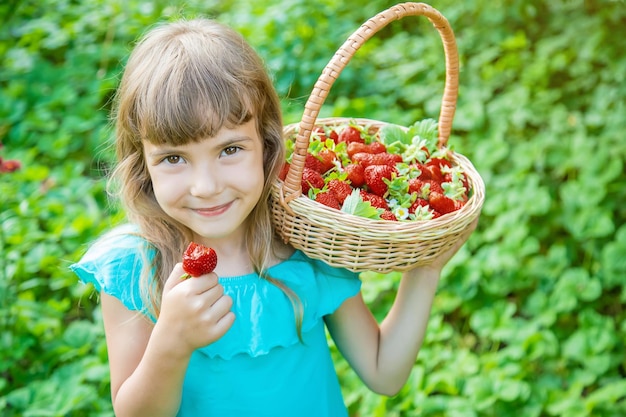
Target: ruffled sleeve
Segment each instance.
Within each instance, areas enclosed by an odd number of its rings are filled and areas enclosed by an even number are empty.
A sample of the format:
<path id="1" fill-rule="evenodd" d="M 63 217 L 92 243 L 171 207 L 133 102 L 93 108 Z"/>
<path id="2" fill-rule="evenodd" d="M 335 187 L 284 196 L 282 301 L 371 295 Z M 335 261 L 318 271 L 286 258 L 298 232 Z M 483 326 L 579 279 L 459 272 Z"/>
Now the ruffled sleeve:
<path id="1" fill-rule="evenodd" d="M 128 309 L 148 314 L 142 299 L 139 285 L 144 263 L 149 261 L 151 253 L 145 240 L 134 233 L 135 229 L 129 225 L 121 226 L 106 234 L 92 245 L 78 262 L 69 267 L 79 278 L 85 284 L 93 284 L 96 290 L 119 299 Z"/>
<path id="2" fill-rule="evenodd" d="M 268 353 L 272 349 L 278 347 L 287 347 L 300 342 L 295 323 L 294 305 L 302 307 L 302 321 L 301 332 L 305 339 L 308 332 L 323 328 L 323 317 L 334 312 L 346 299 L 355 295 L 360 291 L 361 283 L 357 274 L 344 269 L 333 268 L 320 261 L 310 259 L 297 250 L 291 258 L 269 269 L 268 273 L 272 278 L 281 282 L 297 295 L 297 299 L 295 305 L 281 289 L 256 275 L 219 279 L 225 291 L 233 300 L 232 310 L 236 317 L 233 325 L 223 337 L 210 345 L 200 349 L 201 353 L 211 357 L 219 357 L 229 359 L 238 354 L 243 353 L 254 357 Z"/>

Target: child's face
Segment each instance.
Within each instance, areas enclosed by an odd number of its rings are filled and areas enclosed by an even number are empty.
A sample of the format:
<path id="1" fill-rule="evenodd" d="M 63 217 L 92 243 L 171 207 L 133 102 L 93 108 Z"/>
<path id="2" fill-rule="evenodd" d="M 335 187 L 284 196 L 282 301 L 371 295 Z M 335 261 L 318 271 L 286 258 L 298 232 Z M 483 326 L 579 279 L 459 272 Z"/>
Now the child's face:
<path id="1" fill-rule="evenodd" d="M 221 239 L 242 238 L 244 234 L 245 221 L 259 199 L 262 192 L 264 180 L 263 159 L 263 145 L 256 128 L 255 119 L 234 129 L 222 128 L 215 137 L 207 138 L 197 143 L 193 142 L 181 146 L 157 145 L 144 141 L 144 151 L 148 170 L 157 201 L 166 214 L 191 229 L 199 242 Z"/>

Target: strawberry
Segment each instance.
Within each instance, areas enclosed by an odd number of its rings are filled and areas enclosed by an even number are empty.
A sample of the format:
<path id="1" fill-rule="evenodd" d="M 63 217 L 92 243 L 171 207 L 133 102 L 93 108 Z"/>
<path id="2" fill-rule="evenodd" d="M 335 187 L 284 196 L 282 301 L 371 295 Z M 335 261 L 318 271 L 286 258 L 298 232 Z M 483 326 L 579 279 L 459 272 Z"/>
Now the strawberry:
<path id="1" fill-rule="evenodd" d="M 397 154 L 393 154 L 385 152 L 377 153 L 373 154 L 373 153 L 360 152 L 353 155 L 352 160 L 360 163 L 366 167 L 372 165 L 384 165 L 395 166 L 396 163 L 402 162 L 402 156 Z"/>
<path id="2" fill-rule="evenodd" d="M 317 156 L 321 163 L 321 173 L 323 174 L 335 167 L 334 163 L 337 158 L 335 152 L 329 149 L 321 149 Z"/>
<path id="3" fill-rule="evenodd" d="M 347 180 L 349 180 L 352 186 L 356 188 L 359 188 L 365 184 L 364 169 L 363 165 L 359 164 L 349 164 L 344 167 L 344 171 L 347 175 Z"/>
<path id="4" fill-rule="evenodd" d="M 431 159 L 423 165 L 423 169 L 429 172 L 432 179 L 434 179 L 440 182 L 444 181 L 444 177 L 442 171 L 442 166 L 448 167 L 448 168 L 452 166 L 450 161 L 442 158 L 435 158 L 437 157 Z"/>
<path id="5" fill-rule="evenodd" d="M 460 203 L 448 197 L 441 193 L 437 192 L 431 192 L 429 198 L 429 205 L 437 212 L 443 215 L 458 210 L 460 207 Z"/>
<path id="6" fill-rule="evenodd" d="M 381 212 L 380 218 L 384 220 L 394 221 L 398 221 L 397 217 L 389 210 L 384 210 L 382 214 Z"/>
<path id="7" fill-rule="evenodd" d="M 432 179 L 431 170 L 427 168 L 426 167 L 426 166 L 422 164 L 416 163 L 417 164 L 412 164 L 410 167 L 411 169 L 416 170 L 420 172 L 419 176 L 417 178 L 424 181 Z"/>
<path id="8" fill-rule="evenodd" d="M 355 154 L 360 153 L 371 153 L 369 150 L 369 146 L 364 143 L 358 142 L 352 142 L 348 144 L 347 150 L 347 154 L 350 159 L 352 159 Z"/>
<path id="9" fill-rule="evenodd" d="M 412 204 L 409 208 L 409 213 L 413 214 L 418 208 L 419 207 L 426 207 L 430 204 L 428 204 L 428 200 L 418 197 Z"/>
<path id="10" fill-rule="evenodd" d="M 305 162 L 304 167 L 320 173 L 323 173 L 323 165 L 321 161 L 315 156 L 308 152 L 305 158 Z"/>
<path id="11" fill-rule="evenodd" d="M 339 143 L 339 135 L 336 130 L 331 130 L 329 134 L 329 138 L 336 144 Z"/>
<path id="12" fill-rule="evenodd" d="M 442 194 L 444 194 L 444 191 L 441 185 L 441 183 L 435 180 L 427 180 L 429 181 L 425 181 L 430 185 L 430 192 L 436 192 Z"/>
<path id="13" fill-rule="evenodd" d="M 318 154 L 307 153 L 305 160 L 305 167 L 313 170 L 323 174 L 335 166 L 334 162 L 336 159 L 336 154 L 332 150 L 324 148 L 320 150 Z"/>
<path id="14" fill-rule="evenodd" d="M 401 155 L 384 152 L 378 153 L 373 155 L 374 164 L 379 165 L 384 165 L 395 166 L 395 164 L 403 161 Z"/>
<path id="15" fill-rule="evenodd" d="M 410 193 L 417 193 L 421 195 L 423 189 L 426 182 L 419 178 L 410 178 L 408 181 L 409 186 L 408 191 Z"/>
<path id="16" fill-rule="evenodd" d="M 368 202 L 374 207 L 384 209 L 389 209 L 389 208 L 388 204 L 384 198 L 375 194 L 367 192 L 368 191 L 362 190 L 361 189 L 360 193 L 362 200 Z"/>
<path id="17" fill-rule="evenodd" d="M 346 198 L 351 194 L 353 190 L 351 186 L 347 182 L 337 179 L 331 179 L 327 184 L 329 192 L 335 196 L 340 204 L 343 204 Z"/>
<path id="18" fill-rule="evenodd" d="M 352 155 L 351 159 L 354 163 L 358 163 L 364 167 L 366 167 L 374 164 L 373 159 L 373 154 L 372 154 L 365 152 L 359 152 Z"/>
<path id="19" fill-rule="evenodd" d="M 377 141 L 373 141 L 369 146 L 369 152 L 375 154 L 382 153 L 387 151 L 386 145 L 381 142 Z"/>
<path id="20" fill-rule="evenodd" d="M 287 161 L 283 165 L 279 174 L 279 179 L 283 180 L 284 181 L 288 172 L 290 165 Z"/>
<path id="21" fill-rule="evenodd" d="M 217 255 L 214 249 L 192 242 L 191 242 L 186 249 L 183 255 L 182 262 L 182 267 L 186 274 L 182 276 L 184 280 L 189 277 L 198 277 L 209 273 L 213 271 L 217 264 Z"/>
<path id="22" fill-rule="evenodd" d="M 366 183 L 371 192 L 380 196 L 384 196 L 388 189 L 388 185 L 382 180 L 384 179 L 391 180 L 392 176 L 397 173 L 397 170 L 393 167 L 386 165 L 372 165 L 365 168 L 364 174 Z"/>
<path id="23" fill-rule="evenodd" d="M 435 166 L 440 168 L 443 166 L 445 166 L 449 168 L 452 166 L 452 163 L 448 160 L 444 158 L 434 157 L 427 162 L 426 163 L 427 166 Z"/>
<path id="24" fill-rule="evenodd" d="M 359 142 L 352 142 L 348 144 L 347 151 L 348 156 L 351 160 L 355 154 L 360 153 L 364 153 L 375 154 L 379 153 L 386 152 L 386 147 L 382 142 L 375 141 L 370 144 L 367 144 Z"/>
<path id="25" fill-rule="evenodd" d="M 312 131 L 312 137 L 322 142 L 323 142 L 327 139 L 326 134 L 324 128 L 317 126 Z"/>
<path id="26" fill-rule="evenodd" d="M 305 167 L 303 170 L 301 185 L 302 187 L 302 193 L 307 196 L 309 191 L 312 188 L 321 189 L 324 185 L 324 180 L 322 176 L 319 172 L 309 168 Z"/>
<path id="27" fill-rule="evenodd" d="M 315 200 L 316 201 L 320 203 L 329 207 L 334 208 L 338 210 L 341 208 L 339 202 L 336 197 L 333 193 L 329 191 L 324 191 L 326 192 L 321 192 L 316 195 Z"/>
<path id="28" fill-rule="evenodd" d="M 338 142 L 347 142 L 345 143 L 357 142 L 364 143 L 364 139 L 361 137 L 361 133 L 359 129 L 354 126 L 349 125 L 344 128 L 339 134 L 338 138 Z"/>
<path id="29" fill-rule="evenodd" d="M 8 173 L 16 171 L 21 168 L 21 164 L 20 161 L 16 160 L 4 160 L 0 159 L 0 173 Z"/>

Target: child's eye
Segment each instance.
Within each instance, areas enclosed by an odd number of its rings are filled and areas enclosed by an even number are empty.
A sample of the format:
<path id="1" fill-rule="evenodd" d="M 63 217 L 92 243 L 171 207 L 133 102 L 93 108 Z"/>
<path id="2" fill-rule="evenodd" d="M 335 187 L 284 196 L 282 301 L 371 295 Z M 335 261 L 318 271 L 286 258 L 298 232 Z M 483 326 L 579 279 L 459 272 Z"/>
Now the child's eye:
<path id="1" fill-rule="evenodd" d="M 236 154 L 241 148 L 237 146 L 228 146 L 223 150 L 223 154 L 227 156 Z"/>
<path id="2" fill-rule="evenodd" d="M 181 163 L 183 160 L 184 159 L 180 156 L 178 155 L 170 155 L 163 158 L 163 162 L 166 162 L 167 164 L 174 165 Z"/>

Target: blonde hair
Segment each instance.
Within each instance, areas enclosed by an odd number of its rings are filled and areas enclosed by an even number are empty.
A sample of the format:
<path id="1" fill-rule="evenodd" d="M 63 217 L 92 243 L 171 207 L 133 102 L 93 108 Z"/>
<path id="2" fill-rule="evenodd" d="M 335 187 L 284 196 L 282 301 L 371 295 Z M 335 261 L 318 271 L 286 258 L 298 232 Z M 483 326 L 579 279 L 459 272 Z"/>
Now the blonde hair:
<path id="1" fill-rule="evenodd" d="M 142 293 L 152 314 L 158 316 L 162 287 L 193 235 L 190 230 L 164 213 L 155 199 L 144 156 L 142 141 L 160 144 L 180 145 L 214 136 L 222 127 L 233 128 L 256 118 L 258 131 L 263 141 L 263 156 L 265 179 L 261 198 L 249 216 L 246 243 L 252 264 L 256 272 L 275 283 L 287 293 L 296 311 L 296 322 L 300 323 L 298 301 L 293 292 L 266 274 L 268 263 L 274 254 L 275 233 L 273 228 L 269 201 L 272 184 L 282 165 L 284 158 L 284 147 L 280 101 L 262 61 L 258 55 L 238 32 L 213 20 L 199 18 L 160 25 L 152 29 L 139 41 L 128 60 L 117 94 L 113 114 L 115 118 L 117 166 L 112 177 L 130 221 L 139 226 L 140 233 L 156 250 L 152 264 L 142 274 Z"/>

